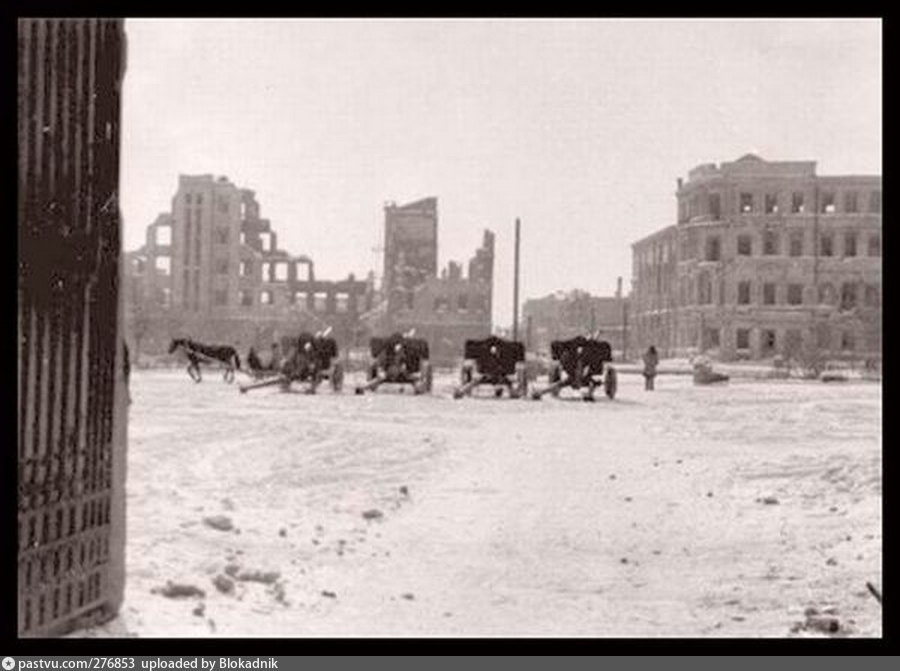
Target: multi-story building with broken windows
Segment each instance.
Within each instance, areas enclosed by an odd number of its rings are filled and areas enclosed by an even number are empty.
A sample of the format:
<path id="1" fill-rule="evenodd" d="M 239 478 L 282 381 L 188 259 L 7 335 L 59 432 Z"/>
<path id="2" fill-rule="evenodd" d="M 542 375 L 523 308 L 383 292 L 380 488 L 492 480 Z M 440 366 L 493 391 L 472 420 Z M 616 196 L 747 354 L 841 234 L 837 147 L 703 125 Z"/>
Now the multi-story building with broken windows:
<path id="1" fill-rule="evenodd" d="M 385 206 L 384 274 L 380 309 L 373 311 L 372 329 L 379 332 L 406 331 L 414 328 L 418 336 L 426 338 L 430 342 L 432 359 L 438 363 L 449 363 L 462 356 L 465 339 L 486 337 L 491 334 L 494 251 L 494 233 L 484 230 L 482 243 L 468 263 L 468 274 L 464 276 L 463 265 L 451 261 L 438 275 L 437 252 L 437 198 L 431 197 L 403 205 L 389 204 Z"/>
<path id="2" fill-rule="evenodd" d="M 868 359 L 881 357 L 881 272 L 882 188 L 880 176 L 819 176 L 814 161 L 766 161 L 753 154 L 731 162 L 701 165 L 689 172 L 688 180 L 677 179 L 677 222 L 633 244 L 633 294 L 630 300 L 635 344 L 643 348 L 653 343 L 668 356 L 703 350 L 726 359 L 795 356 L 812 349 L 836 358 Z"/>
<path id="3" fill-rule="evenodd" d="M 160 351 L 168 337 L 182 334 L 199 339 L 257 345 L 303 330 L 317 330 L 330 326 L 339 340 L 348 343 L 358 338 L 358 315 L 372 307 L 372 282 L 357 280 L 352 274 L 343 281 L 324 281 L 317 278 L 313 261 L 307 256 L 295 256 L 278 247 L 278 238 L 268 219 L 260 217 L 260 208 L 252 190 L 239 188 L 224 177 L 182 175 L 169 213 L 160 214 L 148 228 L 145 245 L 125 256 L 127 323 L 137 346 L 149 351 Z"/>

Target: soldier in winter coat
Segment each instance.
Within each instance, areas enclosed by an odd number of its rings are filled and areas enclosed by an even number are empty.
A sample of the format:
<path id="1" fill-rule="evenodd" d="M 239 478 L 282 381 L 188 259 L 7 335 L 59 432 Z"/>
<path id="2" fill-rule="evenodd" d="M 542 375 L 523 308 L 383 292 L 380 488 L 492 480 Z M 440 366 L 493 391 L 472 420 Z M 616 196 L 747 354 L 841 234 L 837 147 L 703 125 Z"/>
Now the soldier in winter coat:
<path id="1" fill-rule="evenodd" d="M 656 348 L 652 344 L 643 355 L 644 369 L 643 374 L 645 378 L 645 390 L 654 390 L 654 380 L 657 374 L 657 369 L 659 358 Z"/>

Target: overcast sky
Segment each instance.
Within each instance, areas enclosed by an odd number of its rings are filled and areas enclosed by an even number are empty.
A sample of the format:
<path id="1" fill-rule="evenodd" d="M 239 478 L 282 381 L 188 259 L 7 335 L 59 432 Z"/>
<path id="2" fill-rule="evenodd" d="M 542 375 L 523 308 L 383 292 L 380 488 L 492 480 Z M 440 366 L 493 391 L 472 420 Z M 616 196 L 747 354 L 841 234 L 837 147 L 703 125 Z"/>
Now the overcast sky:
<path id="1" fill-rule="evenodd" d="M 729 161 L 751 150 L 769 160 L 817 160 L 819 174 L 881 174 L 882 41 L 879 21 L 778 21 L 362 20 L 127 20 L 128 55 L 123 114 L 122 199 L 126 250 L 142 245 L 145 229 L 158 213 L 169 210 L 179 174 L 214 173 L 253 190 L 288 252 L 313 256 L 319 277 L 336 280 L 373 269 L 380 275 L 384 202 L 438 196 L 440 266 L 452 259 L 468 261 L 487 226 L 497 233 L 494 321 L 505 324 L 511 316 L 513 220 L 522 217 L 522 298 L 575 288 L 611 296 L 619 275 L 630 285 L 632 242 L 676 220 L 675 181 L 699 163 Z"/>

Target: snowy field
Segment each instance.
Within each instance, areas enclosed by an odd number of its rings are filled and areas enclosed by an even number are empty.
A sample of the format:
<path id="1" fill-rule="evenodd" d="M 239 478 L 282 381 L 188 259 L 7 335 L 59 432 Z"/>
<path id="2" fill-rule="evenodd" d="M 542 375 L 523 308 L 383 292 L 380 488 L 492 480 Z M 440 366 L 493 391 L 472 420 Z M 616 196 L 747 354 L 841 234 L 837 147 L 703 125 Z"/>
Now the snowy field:
<path id="1" fill-rule="evenodd" d="M 243 395 L 211 373 L 194 385 L 183 371 L 135 371 L 129 425 L 127 587 L 120 618 L 80 636 L 521 636 L 710 637 L 881 636 L 881 607 L 865 585 L 882 588 L 881 384 L 734 380 L 725 387 L 695 387 L 687 376 L 661 376 L 655 392 L 644 392 L 642 377 L 623 374 L 615 401 L 460 399 L 449 397 L 454 378 L 438 378 L 434 395 L 418 397 L 390 389 L 363 396 L 322 390 L 317 396 L 263 389 Z"/>

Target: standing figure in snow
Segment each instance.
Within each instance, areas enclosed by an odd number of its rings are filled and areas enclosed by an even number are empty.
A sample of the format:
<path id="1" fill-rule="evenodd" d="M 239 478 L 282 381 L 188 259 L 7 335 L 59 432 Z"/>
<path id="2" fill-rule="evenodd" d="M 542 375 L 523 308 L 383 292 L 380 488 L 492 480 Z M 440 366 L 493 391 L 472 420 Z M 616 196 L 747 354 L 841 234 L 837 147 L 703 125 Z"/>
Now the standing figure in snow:
<path id="1" fill-rule="evenodd" d="M 643 355 L 644 369 L 643 374 L 645 378 L 645 390 L 654 390 L 654 380 L 657 373 L 657 368 L 659 360 L 659 357 L 655 346 L 651 345 Z"/>

